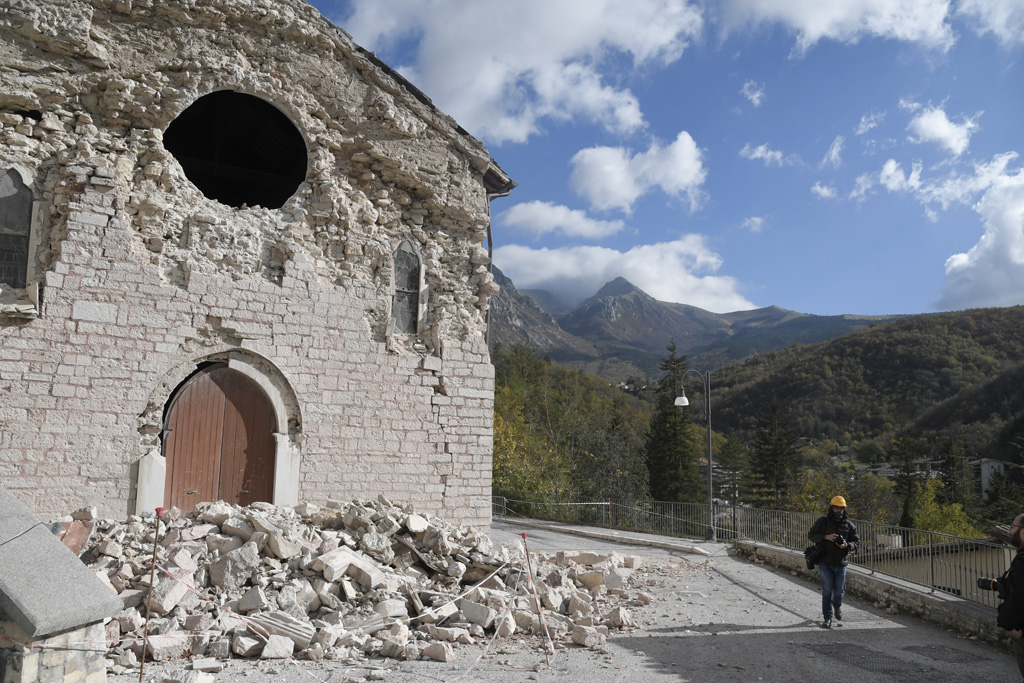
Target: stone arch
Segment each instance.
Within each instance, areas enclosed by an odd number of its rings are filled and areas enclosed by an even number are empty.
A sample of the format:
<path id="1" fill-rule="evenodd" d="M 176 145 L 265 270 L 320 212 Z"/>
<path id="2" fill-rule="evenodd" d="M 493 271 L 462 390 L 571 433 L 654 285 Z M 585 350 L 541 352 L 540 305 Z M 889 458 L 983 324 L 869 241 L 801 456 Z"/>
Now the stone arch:
<path id="1" fill-rule="evenodd" d="M 286 506 L 297 504 L 299 500 L 299 479 L 301 460 L 302 426 L 301 412 L 296 395 L 285 377 L 276 366 L 267 359 L 247 351 L 234 350 L 209 355 L 188 363 L 183 363 L 166 374 L 151 395 L 146 412 L 141 417 L 140 439 L 143 454 L 138 463 L 136 483 L 136 515 L 163 506 L 167 468 L 166 461 L 162 453 L 159 433 L 165 410 L 179 388 L 200 369 L 213 363 L 226 363 L 228 367 L 255 382 L 268 398 L 274 414 L 277 428 L 273 435 L 275 443 L 274 466 L 273 504 Z"/>

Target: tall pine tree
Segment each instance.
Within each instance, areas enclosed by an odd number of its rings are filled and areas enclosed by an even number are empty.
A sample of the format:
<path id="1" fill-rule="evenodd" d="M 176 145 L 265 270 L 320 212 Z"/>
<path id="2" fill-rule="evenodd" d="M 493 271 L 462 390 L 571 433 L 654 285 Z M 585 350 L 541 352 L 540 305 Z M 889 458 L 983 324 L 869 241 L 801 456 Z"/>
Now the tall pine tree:
<path id="1" fill-rule="evenodd" d="M 796 443 L 796 433 L 791 427 L 782 405 L 776 399 L 772 399 L 767 406 L 758 423 L 750 456 L 751 464 L 751 482 L 752 496 L 755 503 L 781 510 L 795 481 L 796 467 L 799 459 Z"/>
<path id="2" fill-rule="evenodd" d="M 660 362 L 659 369 L 665 373 L 656 388 L 656 408 L 646 435 L 645 454 L 652 498 L 656 500 L 680 502 L 702 502 L 706 496 L 700 480 L 693 428 L 689 407 L 678 407 L 674 403 L 681 387 L 682 378 L 687 368 L 684 356 L 677 355 L 677 348 L 673 339 L 666 348 L 669 355 Z"/>

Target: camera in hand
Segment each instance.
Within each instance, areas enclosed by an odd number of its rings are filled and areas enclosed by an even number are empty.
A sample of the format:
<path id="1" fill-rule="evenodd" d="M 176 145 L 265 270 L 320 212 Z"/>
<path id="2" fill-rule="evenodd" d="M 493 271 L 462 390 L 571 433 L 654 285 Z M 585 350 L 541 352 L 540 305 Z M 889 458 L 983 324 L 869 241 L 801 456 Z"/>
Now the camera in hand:
<path id="1" fill-rule="evenodd" d="M 838 546 L 842 546 L 846 543 L 846 539 L 840 534 L 836 532 L 833 542 Z"/>
<path id="2" fill-rule="evenodd" d="M 997 593 L 1001 599 L 1006 599 L 1006 587 L 1004 579 L 1000 577 L 995 578 L 981 577 L 977 579 L 977 585 L 979 589 L 998 592 Z"/>

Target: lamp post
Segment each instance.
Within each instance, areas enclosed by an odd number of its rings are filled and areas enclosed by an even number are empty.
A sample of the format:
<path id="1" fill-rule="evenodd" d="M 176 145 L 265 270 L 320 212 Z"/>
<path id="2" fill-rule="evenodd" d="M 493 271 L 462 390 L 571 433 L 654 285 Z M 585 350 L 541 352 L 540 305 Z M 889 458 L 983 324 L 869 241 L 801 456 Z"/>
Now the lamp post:
<path id="1" fill-rule="evenodd" d="M 711 401 L 711 379 L 710 370 L 703 373 L 692 369 L 686 371 L 683 376 L 692 373 L 701 379 L 703 384 L 707 427 L 707 473 L 708 495 L 708 529 L 706 535 L 706 540 L 716 542 L 716 534 L 714 522 L 713 499 L 713 485 L 712 472 L 713 468 L 712 453 Z M 681 381 L 680 386 L 680 395 L 675 399 L 674 404 L 681 407 L 689 406 L 689 402 L 686 396 Z"/>

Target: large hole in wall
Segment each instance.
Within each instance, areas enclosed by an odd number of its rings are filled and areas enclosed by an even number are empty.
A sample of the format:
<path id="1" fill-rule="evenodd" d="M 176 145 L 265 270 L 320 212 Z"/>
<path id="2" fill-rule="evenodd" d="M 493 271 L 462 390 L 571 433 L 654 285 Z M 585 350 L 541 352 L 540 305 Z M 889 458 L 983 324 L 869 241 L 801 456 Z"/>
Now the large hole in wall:
<path id="1" fill-rule="evenodd" d="M 180 163 L 186 176 L 206 197 L 237 208 L 245 205 L 279 209 L 305 179 L 307 167 L 307 153 L 304 139 L 296 127 L 285 114 L 268 102 L 252 95 L 230 91 L 218 91 L 199 98 L 169 125 L 164 135 L 164 145 Z"/>

